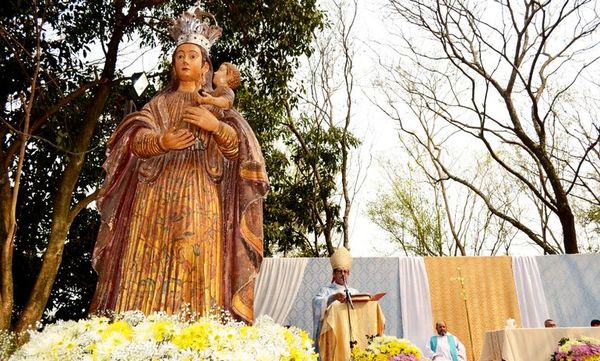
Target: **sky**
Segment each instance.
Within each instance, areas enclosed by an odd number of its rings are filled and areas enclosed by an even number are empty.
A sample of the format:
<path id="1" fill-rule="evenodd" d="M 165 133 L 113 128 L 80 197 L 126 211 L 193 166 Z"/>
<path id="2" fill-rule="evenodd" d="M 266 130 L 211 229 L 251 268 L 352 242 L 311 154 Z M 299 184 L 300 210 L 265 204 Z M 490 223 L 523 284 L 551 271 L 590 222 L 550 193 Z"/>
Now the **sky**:
<path id="1" fill-rule="evenodd" d="M 385 43 L 390 34 L 384 15 L 390 12 L 384 8 L 385 1 L 377 0 L 373 1 L 358 1 L 358 14 L 352 34 L 354 38 L 355 56 L 354 62 L 356 78 L 355 102 L 352 123 L 354 127 L 353 132 L 362 142 L 358 154 L 354 154 L 354 172 L 358 166 L 361 172 L 360 179 L 365 175 L 364 182 L 357 191 L 352 208 L 350 223 L 350 248 L 352 253 L 361 257 L 396 256 L 400 255 L 398 246 L 389 241 L 389 235 L 370 220 L 366 214 L 368 203 L 375 200 L 378 192 L 389 188 L 388 174 L 382 164 L 384 160 L 390 159 L 401 160 L 406 157 L 399 151 L 397 124 L 377 108 L 374 104 L 381 89 L 373 85 L 380 75 L 379 57 L 386 58 L 393 56 Z"/>
<path id="2" fill-rule="evenodd" d="M 354 118 L 353 122 L 355 135 L 359 137 L 363 143 L 360 149 L 360 154 L 354 154 L 355 168 L 359 162 L 363 173 L 367 164 L 368 173 L 363 184 L 357 192 L 351 215 L 350 246 L 352 252 L 366 257 L 398 255 L 396 248 L 387 239 L 387 235 L 369 219 L 366 214 L 367 203 L 376 198 L 376 190 L 382 188 L 385 184 L 385 171 L 381 169 L 378 159 L 393 156 L 397 151 L 397 133 L 394 122 L 377 110 L 370 99 L 371 95 L 374 91 L 372 84 L 378 74 L 374 70 L 373 63 L 377 61 L 372 54 L 376 53 L 381 54 L 383 50 L 370 50 L 379 41 L 385 30 L 383 23 L 373 20 L 379 18 L 381 0 L 365 2 L 359 1 L 359 14 L 355 27 L 355 44 L 357 56 L 355 63 L 357 74 L 361 74 L 357 81 Z M 126 76 L 140 71 L 151 72 L 158 69 L 158 60 L 160 56 L 160 48 L 147 50 L 141 57 L 139 44 L 133 43 L 122 46 L 121 51 L 125 54 L 120 60 L 120 64 L 124 69 Z"/>
<path id="3" fill-rule="evenodd" d="M 355 49 L 356 84 L 355 101 L 353 116 L 354 134 L 362 139 L 363 143 L 359 149 L 359 154 L 355 154 L 355 165 L 360 164 L 361 170 L 368 164 L 367 175 L 354 200 L 351 220 L 350 248 L 353 254 L 364 256 L 392 256 L 404 255 L 398 245 L 391 242 L 388 235 L 367 217 L 366 210 L 369 202 L 377 199 L 378 191 L 389 189 L 388 172 L 382 164 L 387 159 L 396 164 L 404 164 L 408 162 L 407 157 L 400 149 L 398 125 L 375 106 L 379 94 L 386 89 L 372 85 L 380 78 L 383 68 L 378 61 L 387 62 L 391 60 L 396 64 L 404 66 L 396 51 L 399 41 L 395 33 L 397 24 L 393 24 L 386 0 L 375 1 L 358 1 L 358 15 L 352 35 L 355 39 L 354 45 Z M 510 253 L 516 255 L 541 255 L 541 249 L 534 245 L 522 234 L 511 243 Z M 462 143 L 460 148 L 454 152 L 469 156 L 470 162 L 475 161 L 471 154 L 473 149 L 465 145 L 470 143 Z M 325 7 L 328 0 L 319 2 Z M 499 114 L 506 111 L 500 109 Z M 534 214 L 533 219 L 538 217 Z"/>
<path id="4" fill-rule="evenodd" d="M 402 254 L 398 246 L 389 241 L 389 236 L 369 219 L 366 214 L 368 202 L 375 200 L 378 192 L 389 187 L 386 170 L 382 165 L 381 160 L 392 159 L 397 162 L 404 162 L 406 158 L 399 149 L 397 124 L 380 111 L 374 104 L 381 89 L 373 85 L 380 75 L 381 68 L 378 63 L 379 59 L 384 59 L 396 56 L 386 43 L 393 39 L 388 20 L 384 15 L 390 12 L 384 8 L 386 0 L 364 1 L 358 1 L 358 15 L 353 33 L 355 51 L 356 55 L 354 61 L 356 80 L 355 96 L 353 108 L 353 133 L 363 142 L 358 151 L 353 156 L 353 171 L 360 169 L 358 180 L 362 184 L 356 192 L 350 219 L 350 244 L 351 252 L 362 257 L 397 256 Z M 139 47 L 135 44 L 122 49 L 131 54 L 122 61 L 127 73 L 156 70 L 159 49 L 150 50 L 145 56 L 139 57 Z M 539 248 L 523 245 L 518 245 L 510 251 L 520 255 L 535 255 L 540 253 Z M 328 0 L 320 0 L 321 6 L 325 8 Z"/>

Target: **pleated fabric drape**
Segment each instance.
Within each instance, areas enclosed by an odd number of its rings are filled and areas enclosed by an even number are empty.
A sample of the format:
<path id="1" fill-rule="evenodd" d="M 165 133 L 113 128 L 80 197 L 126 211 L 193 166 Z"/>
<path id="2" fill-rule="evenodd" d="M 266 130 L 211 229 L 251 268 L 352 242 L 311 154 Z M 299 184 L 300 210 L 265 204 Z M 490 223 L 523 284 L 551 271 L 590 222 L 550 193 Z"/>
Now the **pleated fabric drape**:
<path id="1" fill-rule="evenodd" d="M 296 297 L 301 284 L 306 266 L 308 262 L 308 258 L 265 258 L 262 263 L 260 272 L 255 285 L 254 314 L 255 319 L 262 315 L 268 315 L 277 323 L 284 324 L 290 310 Z"/>
<path id="2" fill-rule="evenodd" d="M 399 257 L 399 276 L 401 300 L 402 326 L 403 338 L 410 340 L 421 349 L 423 350 L 427 344 L 432 332 L 431 327 L 432 321 L 432 317 L 430 293 L 427 274 L 424 261 L 422 257 Z"/>
<path id="3" fill-rule="evenodd" d="M 485 331 L 502 328 L 509 317 L 516 320 L 517 324 L 521 324 L 519 308 L 514 282 L 511 257 L 497 257 L 455 257 L 425 258 L 425 262 L 431 295 L 432 313 L 434 321 L 442 320 L 446 322 L 449 331 L 457 336 L 464 344 L 468 352 L 468 359 L 473 360 L 479 357 Z"/>
<path id="4" fill-rule="evenodd" d="M 512 256 L 512 264 L 516 291 L 519 305 L 521 319 L 522 325 L 517 324 L 516 327 L 532 328 L 543 327 L 544 320 L 550 317 L 537 261 L 534 256 Z"/>

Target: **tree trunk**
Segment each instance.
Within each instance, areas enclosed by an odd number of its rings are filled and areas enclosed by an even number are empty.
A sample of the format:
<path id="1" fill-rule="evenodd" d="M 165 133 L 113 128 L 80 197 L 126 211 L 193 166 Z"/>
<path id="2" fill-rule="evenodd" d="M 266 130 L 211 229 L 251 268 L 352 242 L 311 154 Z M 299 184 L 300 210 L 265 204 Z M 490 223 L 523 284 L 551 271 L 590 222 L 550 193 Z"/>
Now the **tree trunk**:
<path id="1" fill-rule="evenodd" d="M 25 330 L 41 319 L 60 265 L 62 260 L 64 245 L 73 216 L 70 208 L 73 192 L 84 164 L 85 152 L 88 148 L 95 128 L 109 96 L 111 88 L 111 79 L 113 79 L 118 55 L 118 46 L 123 36 L 124 27 L 127 22 L 123 20 L 123 16 L 117 15 L 114 32 L 108 45 L 102 77 L 103 81 L 98 86 L 85 115 L 81 129 L 75 144 L 75 151 L 70 157 L 62 178 L 61 183 L 54 202 L 51 231 L 47 249 L 44 254 L 41 268 L 25 307 L 22 312 L 15 326 L 15 331 L 20 332 Z"/>
<path id="2" fill-rule="evenodd" d="M 55 199 L 50 238 L 47 249 L 44 254 L 41 268 L 27 303 L 16 324 L 15 331 L 19 332 L 23 331 L 40 320 L 48 299 L 57 273 L 61 263 L 65 240 L 71 223 L 70 206 L 72 194 L 76 185 L 85 160 L 85 152 L 88 148 L 95 127 L 106 102 L 110 91 L 110 84 L 106 82 L 100 86 L 89 108 L 76 146 L 77 152 L 71 156 L 62 178 L 59 190 Z"/>
<path id="3" fill-rule="evenodd" d="M 559 207 L 558 212 L 559 217 L 563 232 L 563 242 L 565 249 L 565 253 L 570 254 L 575 254 L 579 253 L 577 240 L 575 220 L 574 215 L 568 203 L 563 203 L 563 205 Z"/>
<path id="4" fill-rule="evenodd" d="M 8 241 L 13 238 L 8 237 L 10 230 L 9 220 L 10 218 L 10 207 L 11 191 L 9 187 L 8 172 L 2 178 L 0 185 L 0 238 L 3 242 L 0 246 L 0 330 L 6 330 L 10 328 L 12 309 L 14 300 L 13 295 L 12 264 L 12 244 Z"/>

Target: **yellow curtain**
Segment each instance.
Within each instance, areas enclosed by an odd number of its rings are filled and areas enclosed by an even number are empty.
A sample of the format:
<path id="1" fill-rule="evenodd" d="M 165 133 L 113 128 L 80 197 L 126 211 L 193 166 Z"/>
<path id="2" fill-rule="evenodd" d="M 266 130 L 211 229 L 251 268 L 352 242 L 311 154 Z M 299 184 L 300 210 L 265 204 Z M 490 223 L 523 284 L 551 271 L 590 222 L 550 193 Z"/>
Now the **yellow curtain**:
<path id="1" fill-rule="evenodd" d="M 485 332 L 503 327 L 507 318 L 514 318 L 518 327 L 521 323 L 514 281 L 511 257 L 496 257 L 424 257 L 430 290 L 433 321 L 432 331 L 436 321 L 445 321 L 449 332 L 457 336 L 466 347 L 469 360 L 478 360 Z"/>

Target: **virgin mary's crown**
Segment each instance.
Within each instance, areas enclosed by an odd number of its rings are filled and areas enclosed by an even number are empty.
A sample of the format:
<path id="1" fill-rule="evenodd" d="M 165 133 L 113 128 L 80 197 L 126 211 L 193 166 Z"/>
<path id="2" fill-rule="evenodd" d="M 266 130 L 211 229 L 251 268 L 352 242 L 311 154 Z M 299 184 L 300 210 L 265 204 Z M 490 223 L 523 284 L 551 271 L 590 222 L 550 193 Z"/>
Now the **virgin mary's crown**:
<path id="1" fill-rule="evenodd" d="M 193 43 L 203 48 L 209 53 L 212 45 L 220 38 L 222 31 L 213 15 L 203 10 L 201 2 L 198 2 L 195 6 L 183 12 L 179 18 L 173 20 L 169 32 L 171 36 L 176 42 L 176 46 L 185 43 Z"/>

